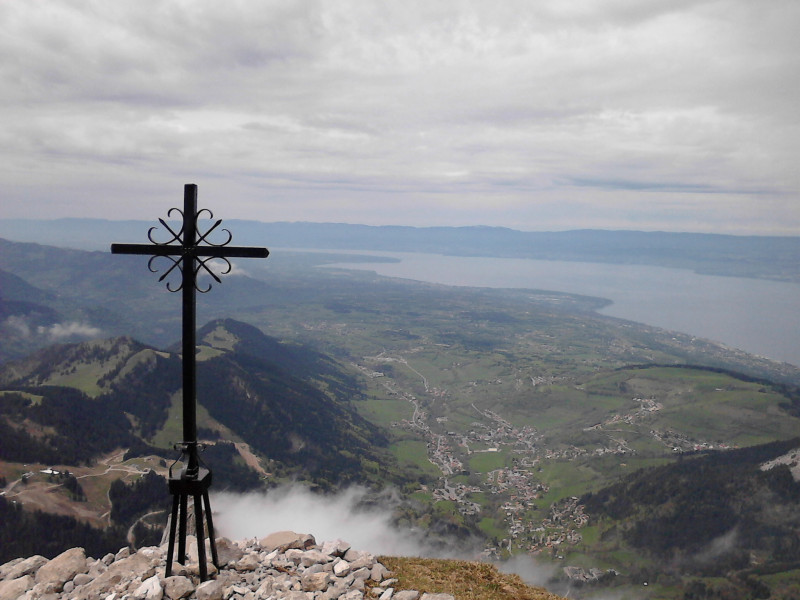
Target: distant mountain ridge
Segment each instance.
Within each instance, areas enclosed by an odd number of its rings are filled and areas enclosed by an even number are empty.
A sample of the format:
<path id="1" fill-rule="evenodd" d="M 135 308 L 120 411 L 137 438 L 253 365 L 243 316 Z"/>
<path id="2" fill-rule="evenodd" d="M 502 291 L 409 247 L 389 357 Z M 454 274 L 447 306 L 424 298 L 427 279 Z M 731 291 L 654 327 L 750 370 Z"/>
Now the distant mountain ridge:
<path id="1" fill-rule="evenodd" d="M 577 261 L 619 264 L 644 264 L 690 269 L 702 273 L 800 282 L 800 237 L 782 236 L 744 236 L 692 233 L 597 230 L 577 230 L 554 232 L 524 232 L 508 228 L 479 226 L 453 227 L 374 226 L 336 223 L 284 222 L 268 223 L 244 220 L 230 220 L 225 223 L 232 230 L 236 243 L 291 248 L 434 253 L 450 255 Z M 24 219 L 0 219 L 0 237 L 12 240 L 94 250 L 106 250 L 112 242 L 145 242 L 147 232 L 155 221 L 117 221 L 89 219 L 30 220 Z"/>

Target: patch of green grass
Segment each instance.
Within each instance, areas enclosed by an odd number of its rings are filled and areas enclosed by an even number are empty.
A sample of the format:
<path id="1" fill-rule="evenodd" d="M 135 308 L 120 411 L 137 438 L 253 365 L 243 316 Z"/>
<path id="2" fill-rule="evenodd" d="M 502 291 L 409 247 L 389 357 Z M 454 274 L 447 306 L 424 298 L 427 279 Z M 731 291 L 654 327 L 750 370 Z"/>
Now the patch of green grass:
<path id="1" fill-rule="evenodd" d="M 497 523 L 495 517 L 485 516 L 478 521 L 478 527 L 486 536 L 490 540 L 494 538 L 499 540 L 502 539 L 508 535 L 507 528 L 501 523 Z"/>
<path id="2" fill-rule="evenodd" d="M 198 352 L 195 359 L 199 362 L 210 360 L 212 358 L 225 354 L 226 351 L 215 348 L 208 346 L 203 345 L 198 347 Z"/>
<path id="3" fill-rule="evenodd" d="M 354 406 L 361 415 L 376 424 L 388 427 L 394 422 L 398 422 L 404 419 L 411 419 L 413 415 L 413 407 L 409 402 L 398 397 L 382 398 L 377 398 L 371 397 L 364 401 L 355 403 Z"/>
<path id="4" fill-rule="evenodd" d="M 111 364 L 104 366 L 98 363 L 90 363 L 77 365 L 81 368 L 76 368 L 74 372 L 63 374 L 59 373 L 55 373 L 44 382 L 45 385 L 50 385 L 70 387 L 80 390 L 90 397 L 97 397 L 104 391 L 97 383 L 100 378 L 112 369 L 115 365 Z"/>
<path id="5" fill-rule="evenodd" d="M 8 391 L 0 391 L 0 397 L 8 394 L 19 395 L 25 398 L 31 402 L 31 406 L 35 406 L 40 405 L 44 397 L 27 392 L 10 390 Z"/>
<path id="6" fill-rule="evenodd" d="M 150 442 L 154 447 L 170 449 L 175 442 L 182 441 L 183 437 L 182 420 L 182 395 L 180 391 L 172 396 L 167 418 L 162 429 L 155 434 Z"/>
<path id="7" fill-rule="evenodd" d="M 401 440 L 394 443 L 390 446 L 390 450 L 398 460 L 401 465 L 412 465 L 417 466 L 423 473 L 437 478 L 442 473 L 428 458 L 427 450 L 425 442 L 420 440 Z"/>
<path id="8" fill-rule="evenodd" d="M 472 472 L 487 473 L 491 471 L 505 467 L 507 459 L 506 452 L 479 452 L 471 455 L 469 461 L 469 467 Z"/>

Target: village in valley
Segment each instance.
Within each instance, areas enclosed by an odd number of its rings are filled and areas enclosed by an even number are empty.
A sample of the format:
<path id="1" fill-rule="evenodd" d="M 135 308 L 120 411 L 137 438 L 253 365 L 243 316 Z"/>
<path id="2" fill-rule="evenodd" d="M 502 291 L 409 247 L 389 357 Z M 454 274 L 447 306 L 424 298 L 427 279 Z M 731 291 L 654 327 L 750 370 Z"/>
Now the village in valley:
<path id="1" fill-rule="evenodd" d="M 516 426 L 497 412 L 469 403 L 475 418 L 466 431 L 454 431 L 446 416 L 431 417 L 429 407 L 447 398 L 449 391 L 433 387 L 422 373 L 405 358 L 382 353 L 365 359 L 358 368 L 371 379 L 378 379 L 390 396 L 406 401 L 413 407 L 410 418 L 395 421 L 392 426 L 414 433 L 425 441 L 428 459 L 440 472 L 437 486 L 430 491 L 434 502 L 453 502 L 459 514 L 479 520 L 487 518 L 502 523 L 503 537 L 495 536 L 484 550 L 483 557 L 496 558 L 521 551 L 534 555 L 543 553 L 554 559 L 562 558 L 563 548 L 578 545 L 582 540 L 582 530 L 590 520 L 576 496 L 549 497 L 550 487 L 540 476 L 546 463 L 607 455 L 632 455 L 636 453 L 623 434 L 632 426 L 645 424 L 664 407 L 657 398 L 632 397 L 628 411 L 614 414 L 601 422 L 585 427 L 583 431 L 600 433 L 605 442 L 588 449 L 566 442 L 553 445 L 531 425 Z M 676 453 L 706 449 L 730 449 L 732 444 L 698 440 L 669 429 L 649 428 L 649 435 L 669 451 Z M 400 389 L 397 378 L 386 377 L 377 367 L 382 364 L 401 365 L 419 379 L 425 392 L 421 399 L 412 391 Z M 484 453 L 497 455 L 503 466 L 478 473 L 469 469 L 473 456 Z M 553 383 L 554 377 L 529 377 L 532 386 Z M 574 574 L 575 578 L 593 578 L 598 575 L 581 571 Z"/>

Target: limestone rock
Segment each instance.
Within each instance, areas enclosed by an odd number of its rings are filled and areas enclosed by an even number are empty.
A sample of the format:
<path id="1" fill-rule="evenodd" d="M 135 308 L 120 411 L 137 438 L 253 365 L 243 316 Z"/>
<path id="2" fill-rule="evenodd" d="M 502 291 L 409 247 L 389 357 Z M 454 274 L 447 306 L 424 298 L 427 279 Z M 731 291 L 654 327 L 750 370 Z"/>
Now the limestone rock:
<path id="1" fill-rule="evenodd" d="M 244 555 L 244 551 L 237 545 L 227 538 L 220 538 L 215 541 L 218 556 L 218 560 L 221 567 L 225 567 L 241 559 Z"/>
<path id="2" fill-rule="evenodd" d="M 78 573 L 86 573 L 88 569 L 85 552 L 83 548 L 72 548 L 57 556 L 39 568 L 36 574 L 35 580 L 37 584 L 53 584 L 55 591 L 60 592 L 66 582 L 72 580 Z"/>
<path id="3" fill-rule="evenodd" d="M 133 593 L 133 597 L 139 600 L 162 600 L 164 593 L 163 588 L 158 577 L 154 575 L 141 583 Z"/>
<path id="4" fill-rule="evenodd" d="M 13 579 L 6 579 L 0 582 L 0 600 L 15 600 L 26 592 L 34 587 L 35 579 L 30 575 L 26 575 Z"/>
<path id="5" fill-rule="evenodd" d="M 330 582 L 330 574 L 323 572 L 311 573 L 305 572 L 301 577 L 301 583 L 304 591 L 311 592 L 324 591 Z"/>
<path id="6" fill-rule="evenodd" d="M 195 591 L 195 597 L 199 600 L 223 600 L 224 587 L 222 582 L 217 580 L 209 580 L 200 584 Z"/>
<path id="7" fill-rule="evenodd" d="M 0 600 L 240 600 L 279 599 L 284 600 L 364 600 L 368 595 L 371 600 L 454 600 L 450 595 L 426 594 L 422 599 L 417 591 L 395 591 L 396 579 L 371 553 L 354 550 L 343 540 L 317 545 L 312 535 L 282 532 L 263 539 L 235 542 L 221 538 L 217 543 L 221 569 L 208 565 L 209 581 L 200 582 L 198 565 L 190 561 L 185 565 L 174 563 L 170 577 L 165 577 L 166 545 L 142 548 L 135 552 L 125 549 L 97 560 L 85 557 L 83 549 L 72 549 L 49 561 L 41 556 L 15 560 L 0 566 Z"/>
<path id="8" fill-rule="evenodd" d="M 232 565 L 238 572 L 249 572 L 254 571 L 260 566 L 259 556 L 255 552 L 251 552 L 245 555 Z"/>
<path id="9" fill-rule="evenodd" d="M 281 531 L 269 535 L 263 538 L 259 541 L 260 547 L 268 552 L 277 549 L 284 551 L 291 549 L 306 549 L 316 545 L 314 537 L 308 534 L 300 534 L 290 531 Z"/>
<path id="10" fill-rule="evenodd" d="M 164 594 L 171 600 L 178 600 L 189 596 L 194 592 L 195 587 L 191 579 L 183 576 L 169 576 L 164 581 Z"/>
<path id="11" fill-rule="evenodd" d="M 0 565 L 0 580 L 8 579 L 7 574 L 18 564 L 26 560 L 22 558 L 16 558 L 4 564 Z"/>
<path id="12" fill-rule="evenodd" d="M 386 589 L 385 588 L 384 592 L 380 594 L 379 599 L 380 600 L 391 600 L 392 597 L 394 592 L 394 588 L 390 587 Z"/>
<path id="13" fill-rule="evenodd" d="M 40 555 L 36 555 L 25 559 L 18 559 L 14 561 L 14 565 L 3 575 L 2 579 L 16 579 L 31 574 L 35 575 L 39 568 L 48 562 L 48 559 Z"/>
<path id="14" fill-rule="evenodd" d="M 351 545 L 340 539 L 336 539 L 338 540 L 324 542 L 320 549 L 323 552 L 330 555 L 338 557 L 344 557 L 347 552 L 351 549 Z"/>
<path id="15" fill-rule="evenodd" d="M 340 559 L 333 564 L 333 573 L 338 577 L 343 577 L 350 573 L 351 566 L 346 560 Z"/>
<path id="16" fill-rule="evenodd" d="M 379 563 L 375 563 L 372 567 L 370 577 L 373 581 L 379 582 L 386 578 L 390 573 L 383 565 Z"/>
<path id="17" fill-rule="evenodd" d="M 120 558 L 116 560 L 101 574 L 89 582 L 77 588 L 74 594 L 74 600 L 94 600 L 100 598 L 105 598 L 104 592 L 119 587 L 125 590 L 134 577 L 138 576 L 141 581 L 153 576 L 159 563 L 158 558 L 148 557 L 146 553 L 138 552 L 132 555 L 128 553 L 117 553 Z"/>

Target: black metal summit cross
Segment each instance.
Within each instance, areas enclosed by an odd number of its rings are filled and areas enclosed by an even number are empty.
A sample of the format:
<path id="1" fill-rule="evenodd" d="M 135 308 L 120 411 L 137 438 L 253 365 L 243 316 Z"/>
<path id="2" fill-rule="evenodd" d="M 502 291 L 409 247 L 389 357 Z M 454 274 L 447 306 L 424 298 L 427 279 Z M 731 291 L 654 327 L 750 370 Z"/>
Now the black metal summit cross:
<path id="1" fill-rule="evenodd" d="M 198 220 L 204 212 L 213 220 L 213 213 L 207 209 L 197 210 L 197 185 L 187 183 L 184 188 L 184 200 L 183 211 L 172 207 L 168 212 L 169 217 L 174 212 L 180 213 L 183 221 L 181 229 L 176 232 L 162 219 L 158 220 L 171 237 L 164 242 L 155 241 L 153 234 L 157 227 L 151 227 L 147 234 L 151 244 L 112 244 L 111 253 L 118 254 L 151 255 L 148 267 L 152 272 L 159 272 L 153 265 L 156 258 L 165 257 L 172 263 L 158 279 L 163 282 L 177 267 L 182 275 L 180 285 L 174 288 L 168 280 L 167 289 L 172 292 L 182 291 L 182 324 L 183 440 L 178 446 L 181 450 L 181 459 L 185 457 L 184 466 L 177 475 L 169 470 L 169 488 L 173 501 L 166 575 L 170 576 L 175 539 L 176 520 L 180 522 L 178 562 L 184 563 L 186 548 L 187 501 L 190 494 L 194 499 L 200 573 L 202 581 L 207 579 L 207 570 L 203 529 L 203 506 L 199 500 L 204 500 L 213 564 L 218 565 L 208 492 L 211 482 L 211 471 L 199 463 L 196 420 L 196 292 L 206 293 L 212 288 L 210 284 L 203 290 L 198 285 L 198 276 L 202 273 L 209 275 L 217 282 L 222 282 L 208 264 L 214 260 L 222 260 L 227 267 L 220 274 L 226 274 L 233 270 L 229 258 L 266 258 L 269 254 L 267 248 L 229 246 L 233 236 L 228 229 L 221 229 L 227 237 L 220 243 L 213 243 L 208 237 L 223 222 L 217 219 L 205 233 L 198 230 Z"/>

